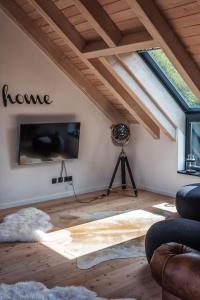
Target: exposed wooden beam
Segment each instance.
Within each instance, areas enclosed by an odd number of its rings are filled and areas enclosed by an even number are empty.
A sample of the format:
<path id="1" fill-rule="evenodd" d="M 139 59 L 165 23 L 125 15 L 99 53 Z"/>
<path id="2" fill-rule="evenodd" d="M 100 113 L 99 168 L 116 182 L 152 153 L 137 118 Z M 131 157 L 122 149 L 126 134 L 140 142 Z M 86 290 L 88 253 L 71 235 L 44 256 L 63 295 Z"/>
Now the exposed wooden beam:
<path id="1" fill-rule="evenodd" d="M 60 17 L 61 19 L 61 14 L 62 14 L 58 9 L 52 2 L 50 6 L 54 9 L 50 11 L 50 16 L 47 11 L 48 10 L 44 6 L 40 6 L 40 12 L 41 14 L 46 20 L 54 29 L 61 38 L 71 47 L 72 47 L 75 52 L 80 58 L 94 73 L 101 81 L 105 82 L 103 77 L 101 73 L 97 70 L 93 64 L 83 56 L 81 51 L 77 48 L 75 44 L 72 44 L 71 40 L 69 40 L 68 35 L 68 31 L 67 33 L 68 28 L 67 26 L 68 22 L 67 22 L 65 27 L 65 20 L 63 20 L 62 25 L 62 27 L 59 21 Z M 151 121 L 153 122 L 145 127 L 149 127 L 149 130 L 151 133 L 155 138 L 159 138 L 159 129 L 158 127 L 154 127 L 153 121 Z M 140 119 L 141 121 L 144 116 L 144 120 L 139 122 L 147 123 L 146 122 L 146 117 L 148 121 L 148 115 L 144 114 L 140 114 Z M 33 5 L 38 5 L 38 3 L 43 0 L 30 0 Z M 136 114 L 132 112 L 132 116 L 136 119 L 135 116 Z M 139 108 L 138 113 L 144 109 L 140 108 Z M 67 30 L 63 31 L 63 27 Z M 137 105 L 136 104 L 135 109 L 137 109 Z M 133 101 L 134 103 L 134 99 L 130 99 Z M 114 89 L 111 90 L 114 91 Z"/>
<path id="2" fill-rule="evenodd" d="M 143 82 L 137 78 L 133 72 L 133 71 L 130 66 L 131 65 L 127 65 L 121 57 L 122 56 L 116 56 L 116 58 L 123 67 L 138 85 L 147 95 L 151 100 L 153 104 L 157 107 L 169 122 L 174 128 L 176 131 L 176 127 L 177 127 L 173 121 L 168 115 L 167 113 L 155 99 L 150 93 L 146 87 L 145 82 Z"/>
<path id="3" fill-rule="evenodd" d="M 3 10 L 20 26 L 23 31 L 27 33 L 32 40 L 37 43 L 37 44 L 47 55 L 67 76 L 71 78 L 76 85 L 86 94 L 109 119 L 113 122 L 125 121 L 119 112 L 115 109 L 113 107 L 101 93 L 91 85 L 89 81 L 85 79 L 78 69 L 76 69 L 69 59 L 66 58 L 64 52 L 52 42 L 40 29 L 23 11 L 13 0 L 0 0 L 0 5 Z"/>
<path id="4" fill-rule="evenodd" d="M 87 44 L 83 51 L 83 55 L 88 59 L 97 57 L 115 55 L 125 53 L 127 53 L 140 50 L 148 49 L 157 47 L 157 43 L 152 38 L 150 34 L 146 31 L 141 31 L 143 32 L 140 32 L 124 35 L 119 44 L 116 47 L 106 48 L 105 43 L 102 41 L 98 41 L 91 43 Z"/>
<path id="5" fill-rule="evenodd" d="M 134 67 L 131 63 L 130 61 L 129 64 L 127 59 L 123 60 L 120 56 L 116 56 L 116 60 L 123 68 L 133 80 L 136 84 L 137 88 L 135 86 L 134 92 L 138 94 L 139 96 L 139 93 L 140 88 L 142 92 L 149 98 L 150 102 L 150 107 L 145 111 L 149 111 L 149 114 L 153 114 L 150 111 L 153 106 L 154 108 L 154 118 L 159 118 L 157 119 L 161 121 L 156 121 L 159 127 L 163 132 L 163 133 L 167 135 L 170 140 L 175 141 L 176 139 L 176 129 L 177 127 L 172 120 L 171 120 L 166 112 L 146 88 L 145 85 L 145 81 L 144 83 L 136 77 Z M 143 107 L 146 105 L 144 103 L 143 105 L 144 96 L 142 97 L 143 96 L 137 97 L 136 95 L 135 99 L 140 99 Z M 163 116 L 161 120 L 159 116 Z"/>
<path id="6" fill-rule="evenodd" d="M 101 37 L 106 43 L 109 47 L 115 47 L 120 41 L 122 37 L 122 35 L 120 31 L 113 21 L 111 19 L 104 9 L 102 7 L 97 0 L 74 0 L 74 3 L 92 26 L 95 30 Z"/>
<path id="7" fill-rule="evenodd" d="M 91 62 L 97 71 L 101 74 L 102 78 L 106 84 L 110 87 L 115 95 L 121 103 L 138 122 L 143 125 L 146 129 L 155 139 L 159 139 L 160 137 L 160 130 L 156 123 L 152 120 L 148 114 L 141 108 L 126 90 L 120 82 L 116 76 L 114 71 L 112 71 L 112 68 L 104 58 L 99 58 L 101 59 L 94 58 L 96 59 L 91 59 Z"/>
<path id="8" fill-rule="evenodd" d="M 78 38 L 80 35 L 70 23 L 67 19 L 54 3 L 47 0 L 29 0 L 32 4 L 39 12 L 42 16 L 50 25 L 55 31 L 69 46 L 77 55 L 87 63 L 87 59 L 98 56 L 109 55 L 123 53 L 155 47 L 156 45 L 149 33 L 146 31 L 138 33 L 125 35 L 121 40 L 118 46 L 110 48 L 106 45 L 104 41 L 92 42 L 86 45 L 82 41 L 80 46 L 80 42 L 81 41 L 77 42 Z M 71 25 L 73 28 L 73 34 L 72 36 L 71 29 Z M 89 52 L 83 54 L 82 52 L 86 52 L 87 51 Z"/>
<path id="9" fill-rule="evenodd" d="M 179 39 L 176 34 L 160 11 L 157 6 L 153 0 L 126 0 L 133 11 L 138 17 L 143 24 L 152 36 L 158 43 L 158 44 L 163 50 L 171 61 L 177 70 L 186 82 L 196 96 L 200 99 L 200 70 L 196 63 L 195 63 L 190 55 L 187 51 L 185 47 Z"/>
<path id="10" fill-rule="evenodd" d="M 35 8 L 46 20 L 52 27 L 56 32 L 59 32 L 60 37 L 63 37 L 68 40 L 68 43 L 73 50 L 77 48 L 81 52 L 85 46 L 85 41 L 83 37 L 81 35 L 68 20 L 60 11 L 52 1 L 46 0 L 29 0 L 31 3 Z"/>
<path id="11" fill-rule="evenodd" d="M 136 81 L 129 74 L 122 64 L 121 64 L 119 60 L 114 57 L 107 58 L 109 59 L 103 58 L 98 59 L 106 66 L 108 71 L 112 73 L 115 78 L 121 85 L 124 90 L 131 98 L 135 100 L 135 102 L 143 111 L 156 125 L 160 129 L 172 140 L 176 140 L 176 129 L 166 118 L 156 106 L 152 102 L 152 98 L 150 98 Z"/>

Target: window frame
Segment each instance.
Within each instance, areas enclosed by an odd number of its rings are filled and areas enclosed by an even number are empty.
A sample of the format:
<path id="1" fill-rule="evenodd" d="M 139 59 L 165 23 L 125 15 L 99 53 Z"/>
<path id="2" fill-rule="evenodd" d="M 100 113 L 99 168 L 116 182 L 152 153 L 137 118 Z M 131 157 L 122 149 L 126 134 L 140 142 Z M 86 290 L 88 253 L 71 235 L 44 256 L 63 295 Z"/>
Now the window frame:
<path id="1" fill-rule="evenodd" d="M 186 168 L 186 159 L 188 155 L 189 153 L 190 155 L 190 146 L 191 136 L 191 132 L 190 123 L 193 122 L 200 122 L 200 112 L 194 112 L 186 114 L 186 122 L 185 139 L 185 170 Z M 200 171 L 200 166 L 197 166 L 193 168 L 196 169 L 194 170 Z"/>
<path id="2" fill-rule="evenodd" d="M 190 174 L 185 171 L 186 169 L 186 158 L 190 151 L 190 137 L 191 133 L 190 126 L 190 122 L 200 121 L 200 108 L 191 108 L 187 103 L 184 98 L 179 92 L 173 84 L 168 78 L 165 74 L 162 69 L 151 56 L 148 52 L 148 50 L 142 50 L 137 52 L 138 54 L 149 67 L 163 85 L 174 99 L 179 106 L 184 112 L 186 117 L 185 126 L 185 164 L 184 162 L 185 170 L 183 171 L 178 171 L 178 174 L 179 173 L 196 176 L 200 176 L 200 166 L 195 167 L 196 173 L 197 174 L 193 173 Z"/>
<path id="3" fill-rule="evenodd" d="M 165 87 L 175 100 L 176 102 L 185 113 L 200 113 L 200 108 L 191 108 L 184 99 L 184 98 L 179 92 L 173 84 L 168 78 L 165 74 L 161 68 L 151 56 L 148 52 L 148 50 L 141 50 L 143 51 L 138 51 L 139 56 L 141 57 L 150 68 L 156 76 Z"/>

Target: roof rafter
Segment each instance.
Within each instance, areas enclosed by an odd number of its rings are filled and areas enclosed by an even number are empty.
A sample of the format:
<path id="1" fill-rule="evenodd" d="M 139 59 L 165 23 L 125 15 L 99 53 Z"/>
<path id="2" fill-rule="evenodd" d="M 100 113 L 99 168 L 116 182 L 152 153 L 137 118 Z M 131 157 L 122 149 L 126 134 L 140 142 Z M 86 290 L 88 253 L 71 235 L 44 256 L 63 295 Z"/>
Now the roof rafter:
<path id="1" fill-rule="evenodd" d="M 33 41 L 37 43 L 37 44 L 60 69 L 71 78 L 74 83 L 84 92 L 109 119 L 113 122 L 118 122 L 123 120 L 123 117 L 121 115 L 108 101 L 98 90 L 91 85 L 89 81 L 85 79 L 78 69 L 74 66 L 70 60 L 65 57 L 65 53 L 51 41 L 40 29 L 23 11 L 13 0 L 0 0 L 0 5 L 5 12 L 15 21 L 17 22 L 22 29 L 24 31 L 28 34 Z"/>
<path id="2" fill-rule="evenodd" d="M 159 47 L 165 52 L 180 74 L 187 83 L 195 95 L 200 99 L 200 70 L 187 51 L 184 46 L 166 20 L 156 5 L 153 0 L 126 0 L 130 7 L 140 20 L 152 36 L 158 43 Z"/>
<path id="3" fill-rule="evenodd" d="M 120 41 L 122 37 L 122 36 L 121 32 L 102 7 L 97 0 L 74 0 L 74 3 L 80 11 L 85 17 L 109 47 L 115 47 Z"/>
<path id="4" fill-rule="evenodd" d="M 134 74 L 129 65 L 125 63 L 121 57 L 122 56 L 116 56 L 116 57 L 119 62 L 125 69 L 128 73 L 133 79 L 133 80 L 137 82 L 137 83 L 141 88 L 148 96 L 151 100 L 152 102 L 160 111 L 171 124 L 174 128 L 175 129 L 176 129 L 176 125 L 174 123 L 172 119 L 170 119 L 170 118 L 166 112 L 154 98 L 149 92 L 147 88 L 146 87 L 145 82 L 140 81 Z"/>
<path id="5" fill-rule="evenodd" d="M 46 0 L 30 0 L 30 2 L 35 8 L 45 19 L 48 23 L 52 25 L 53 29 L 57 32 L 59 32 L 60 37 L 67 39 L 68 43 L 73 50 L 79 49 L 77 50 L 81 52 L 86 44 L 85 41 L 81 35 L 68 20 L 60 11 L 52 1 Z"/>
<path id="6" fill-rule="evenodd" d="M 101 75 L 105 82 L 107 84 L 112 88 L 119 100 L 123 105 L 135 118 L 139 123 L 143 125 L 146 129 L 155 139 L 159 139 L 160 137 L 160 130 L 156 123 L 149 116 L 136 102 L 127 91 L 120 82 L 111 67 L 108 63 L 105 58 L 93 58 L 95 59 L 91 59 L 91 62 L 96 69 Z"/>
<path id="7" fill-rule="evenodd" d="M 92 9 L 94 9 L 96 13 L 96 1 L 98 8 L 97 12 L 102 12 L 106 14 L 106 19 L 109 26 L 105 28 L 103 26 L 101 35 L 105 36 L 103 40 L 87 43 L 80 34 L 71 24 L 68 20 L 52 1 L 46 0 L 29 0 L 35 8 L 46 20 L 52 27 L 56 32 L 59 32 L 59 36 L 67 40 L 68 44 L 72 49 L 78 55 L 82 52 L 86 58 L 90 58 L 102 56 L 112 55 L 145 49 L 152 48 L 157 46 L 155 42 L 152 38 L 150 34 L 146 31 L 130 34 L 123 36 L 121 35 L 119 40 L 117 44 L 104 42 L 108 40 L 103 32 L 106 30 L 108 31 L 107 36 L 111 35 L 110 40 L 112 36 L 111 32 L 116 32 L 114 28 L 120 32 L 119 30 L 96 0 L 90 1 L 84 0 L 84 2 L 87 2 L 92 14 Z M 101 22 L 98 23 L 98 28 L 100 28 L 100 25 L 104 26 L 104 22 L 103 16 Z M 110 19 L 111 25 L 108 20 L 108 19 Z M 91 19 L 93 16 L 91 13 Z M 77 0 L 77 2 L 82 2 Z M 112 34 L 115 36 L 117 34 Z M 88 12 L 87 18 L 89 14 Z"/>
<path id="8" fill-rule="evenodd" d="M 68 24 L 68 20 L 64 18 L 64 20 L 61 16 L 62 14 L 53 2 L 52 1 L 50 5 L 50 2 L 46 0 L 30 0 L 34 7 L 38 8 L 38 6 L 40 6 L 39 11 L 42 16 L 52 27 L 56 32 L 74 51 L 77 55 L 95 74 L 101 81 L 105 79 L 103 77 L 102 75 L 94 66 L 90 61 L 85 58 L 79 48 L 76 47 L 68 36 L 68 30 L 70 30 L 71 29 L 67 26 Z M 156 124 L 150 124 L 149 130 L 154 138 L 159 138 L 159 132 L 158 134 L 159 129 Z M 143 111 L 143 123 L 147 122 L 146 121 L 146 114 L 142 107 L 140 107 L 139 110 Z M 133 117 L 134 119 L 136 114 L 132 112 L 134 111 L 129 111 Z M 135 103 L 135 109 L 138 109 L 139 105 Z M 60 19 L 62 18 L 62 24 L 60 24 Z M 51 6 L 50 10 L 47 6 Z M 134 100 L 132 97 L 132 101 L 134 102 Z M 42 1 L 42 5 L 40 5 L 41 3 Z M 63 28 L 65 28 L 64 32 Z M 154 123 L 153 120 L 151 121 Z M 66 21 L 66 26 L 65 24 Z"/>
<path id="9" fill-rule="evenodd" d="M 118 54 L 123 53 L 156 47 L 155 41 L 152 38 L 150 34 L 146 31 L 139 32 L 123 35 L 115 24 L 110 17 L 102 7 L 97 0 L 74 0 L 75 4 L 80 11 L 85 17 L 95 30 L 101 37 L 103 40 L 99 41 L 91 42 L 84 47 L 83 51 L 85 58 L 93 58 L 103 56 L 114 55 Z"/>
<path id="10" fill-rule="evenodd" d="M 141 108 L 142 108 L 145 113 L 163 133 L 167 135 L 173 142 L 176 138 L 176 128 L 168 120 L 162 113 L 158 107 L 154 103 L 147 93 L 141 88 L 141 85 L 132 74 L 130 77 L 130 74 L 118 58 L 114 57 L 108 59 L 104 58 L 99 59 L 106 67 L 108 71 L 112 73 L 116 80 L 120 83 L 122 88 L 126 94 L 135 99 L 135 103 Z M 123 79 L 126 78 L 126 80 Z"/>
<path id="11" fill-rule="evenodd" d="M 131 64 L 131 62 L 128 63 L 128 60 L 124 60 L 120 57 L 115 58 L 116 62 L 114 64 L 114 69 L 116 70 L 117 76 L 124 78 L 126 75 L 126 77 L 130 76 L 124 84 L 125 89 L 131 93 L 134 93 L 134 96 L 136 100 L 141 105 L 145 108 L 146 112 L 153 117 L 156 122 L 156 123 L 163 132 L 165 134 L 173 141 L 176 139 L 176 127 L 178 127 L 174 124 L 166 113 L 156 101 L 154 98 L 145 87 L 141 81 L 135 76 L 134 72 L 134 68 Z M 119 68 L 115 68 L 116 64 L 121 65 L 121 68 L 126 72 L 122 75 Z M 109 64 L 110 67 L 113 64 Z"/>
<path id="12" fill-rule="evenodd" d="M 83 53 L 84 57 L 88 58 L 88 59 L 97 57 L 114 55 L 131 52 L 136 51 L 143 49 L 149 49 L 157 47 L 157 43 L 152 38 L 150 34 L 146 31 L 141 31 L 143 32 L 139 32 L 128 34 L 122 37 L 121 41 L 119 43 L 116 47 L 108 48 L 105 47 L 105 43 L 103 41 L 99 41 L 87 44 L 83 50 Z"/>

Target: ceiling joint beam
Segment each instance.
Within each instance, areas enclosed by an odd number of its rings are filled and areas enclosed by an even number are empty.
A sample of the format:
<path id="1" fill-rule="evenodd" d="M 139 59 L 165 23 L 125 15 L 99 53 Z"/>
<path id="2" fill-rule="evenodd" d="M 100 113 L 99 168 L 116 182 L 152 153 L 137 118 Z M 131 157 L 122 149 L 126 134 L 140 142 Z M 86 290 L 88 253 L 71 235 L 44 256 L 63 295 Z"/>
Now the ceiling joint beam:
<path id="1" fill-rule="evenodd" d="M 74 3 L 80 11 L 92 26 L 99 35 L 109 47 L 114 47 L 119 43 L 122 38 L 122 34 L 121 32 L 97 0 L 74 0 Z"/>
<path id="2" fill-rule="evenodd" d="M 104 41 L 97 41 L 87 44 L 83 50 L 83 56 L 88 59 L 97 57 L 115 55 L 143 50 L 155 48 L 158 46 L 156 42 L 152 38 L 150 34 L 145 30 L 145 31 L 134 33 L 128 34 L 124 36 L 123 37 L 120 42 L 116 47 L 110 47 L 112 48 L 107 47 Z"/>

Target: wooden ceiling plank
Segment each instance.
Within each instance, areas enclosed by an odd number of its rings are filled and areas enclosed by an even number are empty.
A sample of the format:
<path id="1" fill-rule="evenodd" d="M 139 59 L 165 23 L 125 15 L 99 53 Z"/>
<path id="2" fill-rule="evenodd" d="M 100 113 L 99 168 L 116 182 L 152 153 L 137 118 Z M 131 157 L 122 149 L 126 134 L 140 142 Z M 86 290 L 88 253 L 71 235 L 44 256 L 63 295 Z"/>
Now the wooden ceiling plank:
<path id="1" fill-rule="evenodd" d="M 91 85 L 89 81 L 80 73 L 70 61 L 70 60 L 66 58 L 62 59 L 64 56 L 64 52 L 52 42 L 40 29 L 23 11 L 13 0 L 0 0 L 0 6 L 20 27 L 47 55 L 67 76 L 87 95 L 106 116 L 113 122 L 119 122 L 123 120 L 122 115 L 115 109 L 113 107 L 101 93 L 97 91 L 97 89 Z"/>
<path id="2" fill-rule="evenodd" d="M 122 22 L 125 20 L 129 20 L 134 19 L 134 17 L 131 9 L 129 8 L 126 10 L 122 10 L 120 11 L 109 15 L 112 20 L 115 24 Z"/>
<path id="3" fill-rule="evenodd" d="M 164 0 L 156 0 L 156 2 L 159 6 L 161 8 L 164 10 L 178 7 L 184 5 L 191 3 L 193 0 L 167 0 L 168 1 Z"/>
<path id="4" fill-rule="evenodd" d="M 196 35 L 200 35 L 200 24 L 198 25 L 196 25 L 187 27 L 179 28 L 178 31 L 179 36 L 182 38 L 188 37 Z"/>
<path id="5" fill-rule="evenodd" d="M 108 86 L 119 101 L 139 123 L 143 125 L 146 129 L 155 139 L 159 139 L 160 137 L 160 130 L 156 123 L 152 120 L 149 116 L 136 102 L 130 95 L 119 81 L 115 77 L 111 67 L 106 61 L 106 60 L 102 58 L 100 59 L 95 58 L 90 60 L 94 67 L 102 77 L 102 80 L 106 86 Z"/>
<path id="6" fill-rule="evenodd" d="M 73 5 L 73 0 L 66 0 L 68 1 L 64 0 L 59 0 L 55 2 L 56 6 L 60 9 L 64 9 L 65 8 Z"/>
<path id="7" fill-rule="evenodd" d="M 170 9 L 164 10 L 164 13 L 167 19 L 171 19 L 171 20 L 184 17 L 191 15 L 193 15 L 199 13 L 200 9 L 199 3 L 197 1 L 193 1 L 195 2 L 188 3 L 184 5 L 176 7 L 174 7 Z"/>
<path id="8" fill-rule="evenodd" d="M 166 19 L 164 18 L 156 5 L 153 0 L 126 0 L 135 13 L 146 28 L 152 36 L 158 43 L 160 47 L 166 54 L 172 63 L 183 78 L 196 96 L 200 99 L 200 80 L 199 82 L 200 74 L 200 70 L 199 68 L 185 48 L 184 46 L 168 23 Z"/>
<path id="9" fill-rule="evenodd" d="M 125 10 L 129 8 L 128 3 L 127 5 L 126 1 L 124 1 L 118 0 L 114 2 L 103 6 L 104 10 L 110 15 L 115 13 L 121 11 Z"/>
<path id="10" fill-rule="evenodd" d="M 146 30 L 142 32 L 133 33 L 125 35 L 120 42 L 117 47 L 107 48 L 105 48 L 105 43 L 101 41 L 94 42 L 92 43 L 88 43 L 86 47 L 84 48 L 83 55 L 88 59 L 97 57 L 114 55 L 136 51 L 141 50 L 154 48 L 158 46 L 156 42 L 152 38 Z"/>
<path id="11" fill-rule="evenodd" d="M 137 17 L 135 18 L 126 20 L 119 22 L 117 22 L 117 25 L 120 30 L 123 34 L 124 35 L 128 33 L 130 33 L 142 31 L 144 30 L 144 26 L 141 23 Z"/>
<path id="12" fill-rule="evenodd" d="M 122 37 L 122 35 L 120 31 L 113 21 L 111 19 L 104 9 L 102 7 L 97 0 L 74 0 L 74 3 L 81 12 L 96 31 L 106 43 L 109 47 L 115 47 L 120 41 Z"/>
<path id="13" fill-rule="evenodd" d="M 61 37 L 65 36 L 65 40 L 67 36 L 68 41 L 73 48 L 75 44 L 75 48 L 76 46 L 81 52 L 85 45 L 85 41 L 81 35 L 67 19 L 59 10 L 53 2 L 48 0 L 29 0 L 30 2 L 35 8 L 48 22 L 53 28 L 57 33 L 58 31 Z M 53 19 L 56 22 L 52 22 Z"/>
<path id="14" fill-rule="evenodd" d="M 178 18 L 175 20 L 170 20 L 170 21 L 173 25 L 174 28 L 179 30 L 180 29 L 187 27 L 199 25 L 200 23 L 200 15 L 198 12 L 197 14 L 189 15 Z"/>

